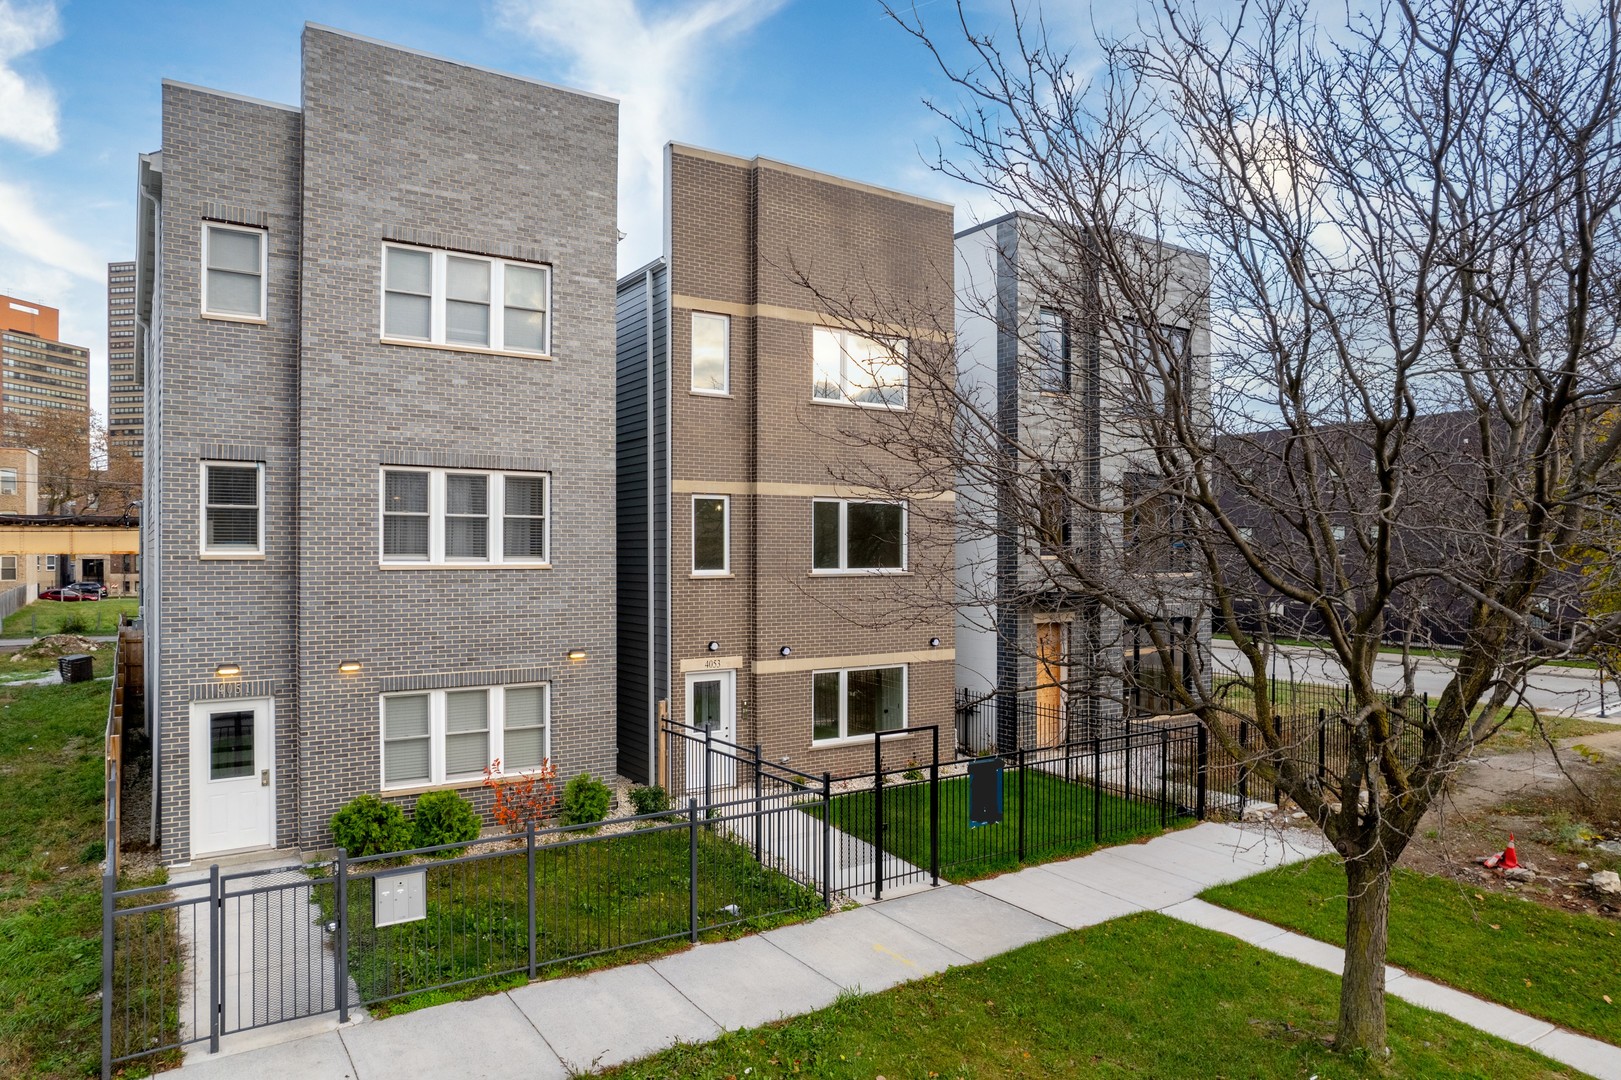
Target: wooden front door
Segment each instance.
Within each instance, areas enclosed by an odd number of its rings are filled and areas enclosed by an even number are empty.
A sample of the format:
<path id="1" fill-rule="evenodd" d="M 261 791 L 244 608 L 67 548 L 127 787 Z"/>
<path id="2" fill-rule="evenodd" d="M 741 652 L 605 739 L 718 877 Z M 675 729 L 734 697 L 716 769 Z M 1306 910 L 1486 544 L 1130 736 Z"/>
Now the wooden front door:
<path id="1" fill-rule="evenodd" d="M 1063 732 L 1065 653 L 1064 641 L 1066 624 L 1058 622 L 1038 622 L 1036 627 L 1037 660 L 1036 717 L 1036 740 L 1039 747 L 1057 746 L 1062 742 Z"/>

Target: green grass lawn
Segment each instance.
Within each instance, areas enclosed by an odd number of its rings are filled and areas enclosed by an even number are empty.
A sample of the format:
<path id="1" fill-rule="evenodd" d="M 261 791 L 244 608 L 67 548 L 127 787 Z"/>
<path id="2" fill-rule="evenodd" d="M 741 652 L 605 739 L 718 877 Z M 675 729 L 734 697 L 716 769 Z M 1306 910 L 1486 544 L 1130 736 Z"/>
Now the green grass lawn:
<path id="1" fill-rule="evenodd" d="M 102 856 L 102 742 L 110 685 L 104 682 L 64 686 L 8 689 L 0 693 L 0 1077 L 81 1077 L 97 1067 L 100 1051 L 100 1008 L 95 996 L 100 986 L 100 860 Z"/>
<path id="2" fill-rule="evenodd" d="M 1530 901 L 1489 893 L 1477 893 L 1454 881 L 1398 869 L 1391 885 L 1389 963 L 1612 1043 L 1621 1041 L 1621 921 L 1555 910 Z M 1297 866 L 1280 869 L 1205 892 L 1204 899 L 1341 946 L 1346 915 L 1346 879 L 1337 856 L 1325 856 Z"/>
<path id="3" fill-rule="evenodd" d="M 13 638 L 40 637 L 58 633 L 101 634 L 107 635 L 116 634 L 120 614 L 133 617 L 137 614 L 138 602 L 136 597 L 111 596 L 101 601 L 34 601 L 6 618 L 0 626 L 0 637 Z"/>
<path id="4" fill-rule="evenodd" d="M 1388 1000 L 1391 1059 L 1383 1063 L 1327 1050 L 1338 1008 L 1338 978 L 1221 935 L 1147 912 L 1037 943 L 974 966 L 962 967 L 873 996 L 844 998 L 827 1009 L 771 1026 L 730 1033 L 709 1044 L 678 1047 L 608 1073 L 619 1078 L 770 1078 L 796 1076 L 851 1080 L 898 1078 L 1098 1077 L 1185 1080 L 1355 1080 L 1361 1078 L 1524 1080 L 1575 1076 L 1547 1059 L 1396 999 Z"/>
<path id="5" fill-rule="evenodd" d="M 1025 863 L 1034 863 L 1083 853 L 1104 844 L 1118 844 L 1162 832 L 1159 807 L 1095 792 L 1093 788 L 1032 768 L 1024 770 L 1023 796 L 1017 769 L 1003 774 L 1003 818 L 999 824 L 971 827 L 968 818 L 969 780 L 963 776 L 940 781 L 940 867 L 942 876 L 953 881 L 971 880 L 1018 867 L 1018 821 L 1024 800 L 1028 799 L 1025 824 Z M 930 866 L 930 802 L 927 782 L 887 786 L 883 792 L 885 850 L 925 870 Z M 835 797 L 832 802 L 833 825 L 842 831 L 872 843 L 874 831 L 874 793 L 868 789 Z M 812 803 L 804 811 L 820 818 L 821 807 Z"/>
<path id="6" fill-rule="evenodd" d="M 526 980 L 526 973 L 510 976 L 527 965 L 526 854 L 522 850 L 469 863 L 428 863 L 428 919 L 381 929 L 372 925 L 372 880 L 350 881 L 350 971 L 366 1003 L 410 995 L 373 1013 L 381 1015 L 476 995 Z M 689 838 L 686 828 L 626 832 L 581 844 L 536 850 L 537 961 L 548 976 L 640 960 L 685 946 L 689 929 Z M 714 940 L 816 916 L 822 911 L 821 894 L 755 862 L 751 849 L 705 830 L 698 837 L 698 910 L 701 939 Z M 469 980 L 460 990 L 420 992 L 424 987 Z M 322 901 L 330 905 L 330 888 L 322 889 Z"/>
<path id="7" fill-rule="evenodd" d="M 11 658 L 14 654 L 0 653 L 0 688 L 9 683 L 34 679 L 58 670 L 57 659 L 45 658 L 15 660 Z M 109 642 L 92 653 L 94 677 L 99 678 L 110 677 L 113 673 L 116 649 Z"/>

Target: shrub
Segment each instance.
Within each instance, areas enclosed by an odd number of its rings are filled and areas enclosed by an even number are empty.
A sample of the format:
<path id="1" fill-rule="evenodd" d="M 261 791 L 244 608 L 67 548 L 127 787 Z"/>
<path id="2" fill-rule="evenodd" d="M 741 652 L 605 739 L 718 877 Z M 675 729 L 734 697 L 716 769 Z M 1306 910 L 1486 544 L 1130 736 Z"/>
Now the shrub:
<path id="1" fill-rule="evenodd" d="M 909 761 L 909 767 L 903 774 L 904 779 L 914 782 L 924 780 L 924 775 L 916 760 Z"/>
<path id="2" fill-rule="evenodd" d="M 636 815 L 643 815 L 667 812 L 670 808 L 670 798 L 665 789 L 659 785 L 637 786 L 630 789 L 629 798 Z"/>
<path id="3" fill-rule="evenodd" d="M 600 821 L 606 817 L 611 799 L 610 791 L 605 784 L 588 773 L 581 773 L 568 782 L 563 791 L 561 823 L 566 826 L 588 824 Z"/>
<path id="4" fill-rule="evenodd" d="M 59 624 L 57 634 L 81 634 L 89 630 L 89 623 L 82 615 L 75 613 L 63 617 Z"/>
<path id="5" fill-rule="evenodd" d="M 413 829 L 398 806 L 384 803 L 377 795 L 367 793 L 356 797 L 329 820 L 335 844 L 343 849 L 352 857 L 389 853 L 410 849 L 413 839 Z"/>
<path id="6" fill-rule="evenodd" d="M 491 812 L 496 822 L 510 833 L 524 832 L 529 825 L 540 829 L 556 811 L 555 767 L 547 757 L 539 768 L 514 778 L 500 777 L 500 758 L 485 767 L 483 785 L 493 792 Z"/>
<path id="7" fill-rule="evenodd" d="M 429 847 L 477 840 L 481 830 L 480 819 L 468 801 L 455 791 L 442 790 L 424 793 L 417 800 L 413 821 L 414 829 L 414 847 Z M 455 851 L 437 853 L 443 857 L 454 855 Z"/>

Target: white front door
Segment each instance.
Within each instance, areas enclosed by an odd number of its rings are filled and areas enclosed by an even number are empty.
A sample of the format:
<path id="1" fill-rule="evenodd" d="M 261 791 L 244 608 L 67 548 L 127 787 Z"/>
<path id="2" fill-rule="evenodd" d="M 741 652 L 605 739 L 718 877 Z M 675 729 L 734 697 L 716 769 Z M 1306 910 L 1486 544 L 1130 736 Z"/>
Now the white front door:
<path id="1" fill-rule="evenodd" d="M 195 856 L 273 846 L 274 835 L 273 701 L 261 699 L 193 703 L 191 717 L 192 733 L 191 766 L 192 811 L 191 852 Z"/>
<path id="2" fill-rule="evenodd" d="M 707 786 L 712 791 L 722 791 L 734 787 L 736 772 L 736 738 L 735 671 L 723 670 L 688 674 L 686 678 L 686 720 L 690 737 L 687 741 L 686 772 L 688 793 L 703 792 Z M 705 759 L 705 731 L 712 733 L 707 763 Z"/>

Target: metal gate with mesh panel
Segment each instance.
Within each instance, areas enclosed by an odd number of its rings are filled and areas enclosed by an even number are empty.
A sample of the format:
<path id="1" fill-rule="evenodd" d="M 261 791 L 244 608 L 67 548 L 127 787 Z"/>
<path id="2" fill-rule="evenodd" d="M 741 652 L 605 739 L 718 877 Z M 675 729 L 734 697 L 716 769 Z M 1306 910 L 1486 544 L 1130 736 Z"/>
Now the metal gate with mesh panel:
<path id="1" fill-rule="evenodd" d="M 347 1012 L 348 978 L 338 974 L 335 877 L 314 877 L 300 866 L 221 876 L 214 928 L 219 935 L 216 1007 L 222 1036 L 334 1011 Z"/>

